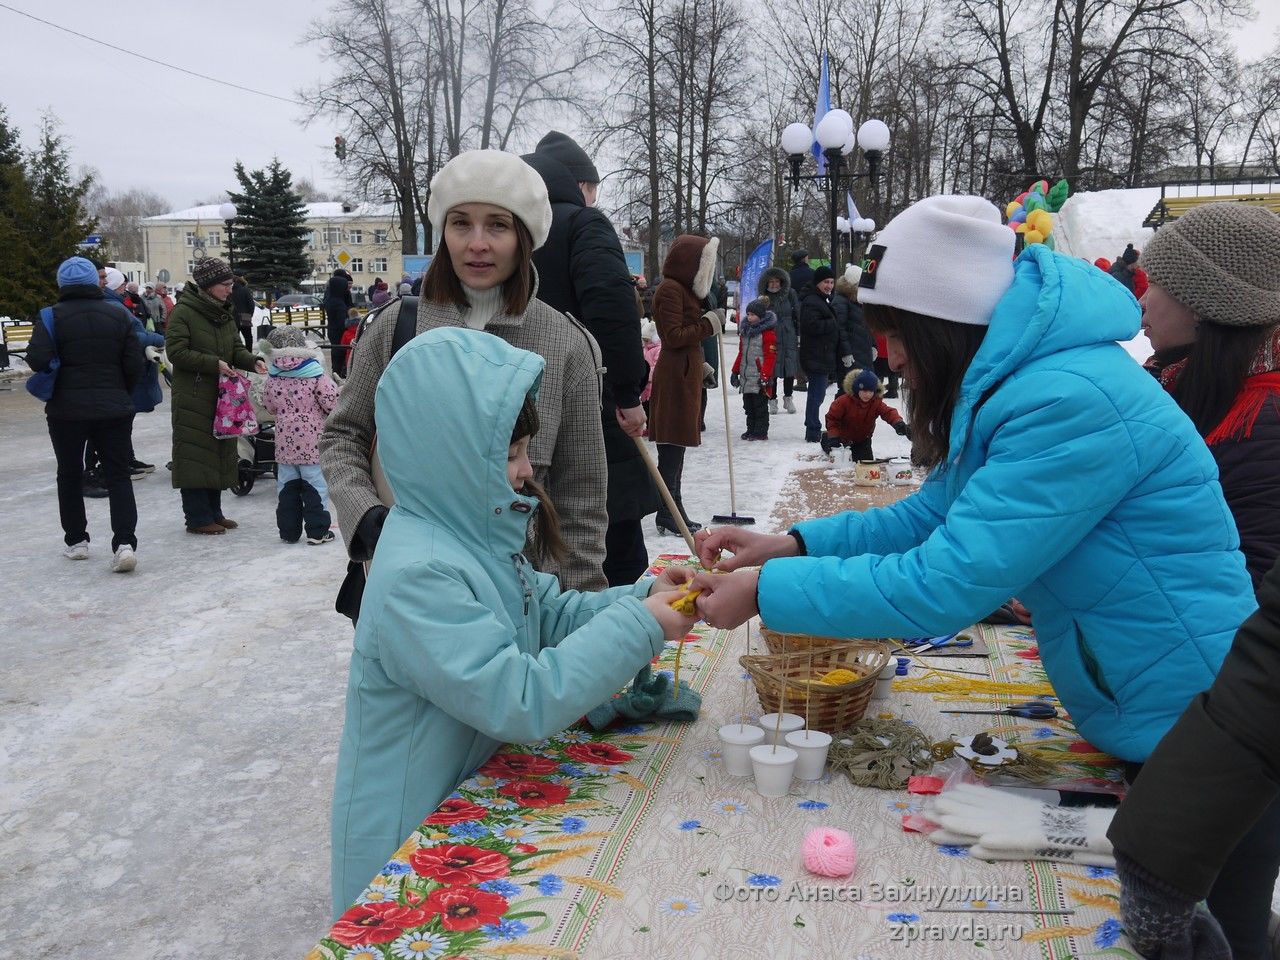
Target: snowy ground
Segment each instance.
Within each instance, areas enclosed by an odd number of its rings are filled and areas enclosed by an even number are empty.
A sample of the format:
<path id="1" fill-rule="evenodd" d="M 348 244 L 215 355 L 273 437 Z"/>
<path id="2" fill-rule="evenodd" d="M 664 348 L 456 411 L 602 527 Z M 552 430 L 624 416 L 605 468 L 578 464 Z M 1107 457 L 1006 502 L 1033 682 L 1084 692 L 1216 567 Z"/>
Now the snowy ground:
<path id="1" fill-rule="evenodd" d="M 145 957 L 149 960 L 203 956 L 300 956 L 328 926 L 328 812 L 352 631 L 331 605 L 346 565 L 340 546 L 284 545 L 274 530 L 274 483 L 262 481 L 245 499 L 224 494 L 225 512 L 243 526 L 219 538 L 185 534 L 178 496 L 162 466 L 169 457 L 169 403 L 135 421 L 137 456 L 159 466 L 156 474 L 134 484 L 139 510 L 139 569 L 128 577 L 110 573 L 106 500 L 88 500 L 93 559 L 75 564 L 62 558 L 51 452 L 39 406 L 18 384 L 0 385 L 0 508 L 7 546 L 0 558 L 5 638 L 0 654 L 0 935 L 25 958 Z M 770 531 L 773 505 L 789 472 L 814 465 L 819 449 L 803 442 L 803 392 L 795 395 L 799 413 L 773 418 L 768 443 L 740 443 L 745 424 L 740 397 L 731 390 L 728 414 L 735 452 L 737 513 L 756 516 L 759 530 Z M 687 510 L 699 522 L 730 509 L 722 394 L 711 391 L 703 445 L 687 454 L 684 485 Z M 877 456 L 904 455 L 909 445 L 881 422 L 874 440 Z M 682 540 L 655 535 L 650 519 L 645 530 L 651 554 L 684 550 Z"/>

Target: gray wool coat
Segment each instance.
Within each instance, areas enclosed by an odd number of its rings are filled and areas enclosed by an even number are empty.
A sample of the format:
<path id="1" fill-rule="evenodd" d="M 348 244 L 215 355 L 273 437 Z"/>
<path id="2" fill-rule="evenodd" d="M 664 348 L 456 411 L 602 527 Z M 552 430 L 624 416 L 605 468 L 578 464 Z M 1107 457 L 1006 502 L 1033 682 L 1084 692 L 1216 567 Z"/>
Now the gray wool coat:
<path id="1" fill-rule="evenodd" d="M 799 356 L 799 330 L 800 302 L 796 292 L 792 289 L 790 278 L 787 272 L 777 267 L 771 267 L 762 272 L 757 285 L 757 295 L 769 300 L 770 308 L 777 318 L 776 335 L 777 353 L 775 359 L 774 378 L 797 377 L 801 375 Z M 769 279 L 780 279 L 781 289 L 775 293 L 769 293 L 767 287 Z"/>
<path id="2" fill-rule="evenodd" d="M 547 361 L 537 400 L 540 429 L 530 442 L 529 454 L 537 482 L 545 488 L 559 515 L 569 557 L 560 569 L 545 565 L 540 568 L 559 577 L 563 589 L 600 590 L 608 586 L 602 567 L 605 552 L 607 469 L 601 417 L 601 382 L 603 368 L 597 343 L 583 326 L 534 298 L 522 316 L 495 315 L 484 329 L 514 346 L 539 354 Z M 373 484 L 370 456 L 374 435 L 374 397 L 377 384 L 389 360 L 397 310 L 391 306 L 362 334 L 337 406 L 329 417 L 320 442 L 320 462 L 348 549 L 362 516 L 381 502 Z M 423 298 L 419 303 L 416 334 L 441 326 L 466 326 L 457 306 L 432 303 Z"/>

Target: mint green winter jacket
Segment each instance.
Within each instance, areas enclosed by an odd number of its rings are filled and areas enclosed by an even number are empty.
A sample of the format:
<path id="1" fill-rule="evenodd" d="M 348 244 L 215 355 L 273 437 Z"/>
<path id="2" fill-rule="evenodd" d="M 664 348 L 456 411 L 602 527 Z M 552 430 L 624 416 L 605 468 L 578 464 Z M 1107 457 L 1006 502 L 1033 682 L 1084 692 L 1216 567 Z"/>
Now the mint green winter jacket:
<path id="1" fill-rule="evenodd" d="M 418 824 L 504 742 L 535 742 L 561 730 L 622 688 L 665 645 L 659 624 L 641 603 L 649 585 L 619 587 L 592 594 L 561 590 L 555 577 L 535 572 L 521 554 L 536 500 L 513 492 L 505 473 L 511 432 L 523 400 L 539 383 L 544 360 L 488 334 L 461 328 L 435 328 L 415 338 L 393 358 L 382 377 L 375 398 L 379 456 L 396 500 L 377 543 L 354 643 L 332 813 L 332 902 L 335 919 L 349 906 Z"/>

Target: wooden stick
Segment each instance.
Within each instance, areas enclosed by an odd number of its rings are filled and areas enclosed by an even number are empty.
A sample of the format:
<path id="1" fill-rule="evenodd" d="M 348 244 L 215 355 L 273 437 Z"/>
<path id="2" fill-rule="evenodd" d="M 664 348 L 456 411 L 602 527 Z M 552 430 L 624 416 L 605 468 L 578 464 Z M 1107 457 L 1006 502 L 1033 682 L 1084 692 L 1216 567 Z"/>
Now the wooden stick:
<path id="1" fill-rule="evenodd" d="M 677 527 L 689 548 L 691 559 L 697 560 L 697 551 L 694 539 L 674 499 L 660 473 L 644 438 L 637 436 L 631 437 L 638 448 L 653 479 Z"/>
<path id="2" fill-rule="evenodd" d="M 726 313 L 726 319 L 721 321 L 720 329 L 716 335 L 720 366 L 719 377 L 723 403 L 726 434 L 726 443 L 731 515 L 736 517 L 736 497 L 730 419 L 725 356 L 723 345 L 723 324 L 728 321 Z"/>

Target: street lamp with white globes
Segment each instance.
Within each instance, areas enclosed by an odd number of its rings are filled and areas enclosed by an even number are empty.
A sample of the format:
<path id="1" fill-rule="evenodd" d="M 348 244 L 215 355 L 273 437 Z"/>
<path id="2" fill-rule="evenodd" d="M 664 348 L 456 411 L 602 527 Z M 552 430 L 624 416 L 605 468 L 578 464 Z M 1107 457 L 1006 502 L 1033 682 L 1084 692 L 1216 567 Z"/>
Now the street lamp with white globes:
<path id="1" fill-rule="evenodd" d="M 829 192 L 832 270 L 838 274 L 841 270 L 837 255 L 840 248 L 840 233 L 848 232 L 857 243 L 864 242 L 875 229 L 874 221 L 864 218 L 849 221 L 839 216 L 839 201 L 843 185 L 852 188 L 852 181 L 866 177 L 875 188 L 878 184 L 880 162 L 889 145 L 890 133 L 886 124 L 878 119 L 869 119 L 860 126 L 855 135 L 853 118 L 845 111 L 837 108 L 828 111 L 813 129 L 802 123 L 792 123 L 782 131 L 781 145 L 789 160 L 791 187 L 798 188 L 801 180 L 824 182 Z M 826 162 L 826 172 L 801 176 L 801 163 L 815 141 L 820 147 Z M 866 159 L 867 169 L 863 174 L 845 170 L 846 158 L 860 146 Z M 845 230 L 840 229 L 840 221 L 844 222 Z"/>
<path id="2" fill-rule="evenodd" d="M 227 255 L 228 265 L 234 272 L 234 242 L 233 227 L 234 221 L 238 214 L 238 210 L 234 203 L 224 202 L 219 207 L 219 215 L 224 220 L 227 233 Z"/>

